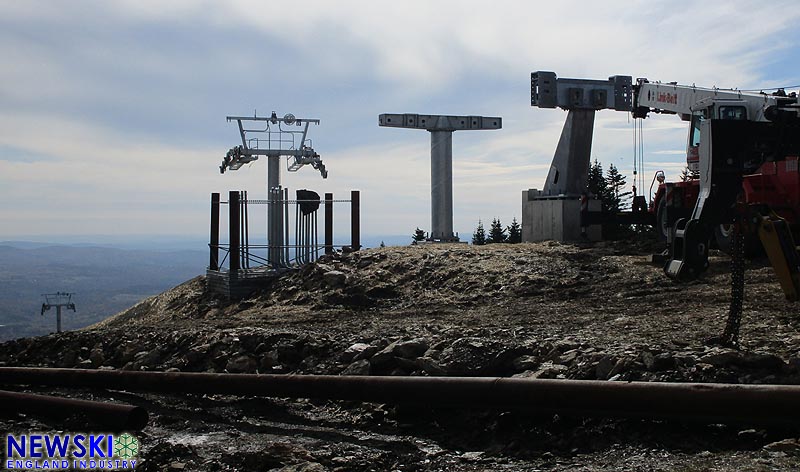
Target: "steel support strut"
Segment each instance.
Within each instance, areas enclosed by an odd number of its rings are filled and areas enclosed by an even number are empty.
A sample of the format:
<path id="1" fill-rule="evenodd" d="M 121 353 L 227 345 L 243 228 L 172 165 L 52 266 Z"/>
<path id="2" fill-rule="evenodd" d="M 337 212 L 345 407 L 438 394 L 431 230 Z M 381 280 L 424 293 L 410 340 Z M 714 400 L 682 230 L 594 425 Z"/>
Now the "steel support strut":
<path id="1" fill-rule="evenodd" d="M 782 385 L 702 384 L 527 379 L 509 378 L 347 376 L 179 373 L 5 367 L 0 369 L 0 384 L 16 384 L 70 387 L 111 388 L 119 390 L 195 394 L 219 394 L 255 396 L 333 399 L 388 403 L 408 403 L 442 407 L 465 406 L 488 408 L 522 408 L 542 411 L 600 416 L 615 416 L 694 420 L 714 422 L 739 421 L 757 423 L 797 423 L 800 419 L 800 386 Z"/>

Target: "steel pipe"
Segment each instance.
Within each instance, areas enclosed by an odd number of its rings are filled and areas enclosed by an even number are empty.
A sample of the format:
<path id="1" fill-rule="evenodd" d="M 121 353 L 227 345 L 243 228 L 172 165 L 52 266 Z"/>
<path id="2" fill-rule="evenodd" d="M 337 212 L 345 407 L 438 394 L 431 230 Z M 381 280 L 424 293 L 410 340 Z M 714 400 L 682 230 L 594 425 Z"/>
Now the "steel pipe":
<path id="1" fill-rule="evenodd" d="M 88 424 L 103 426 L 113 431 L 140 430 L 144 428 L 148 421 L 148 413 L 141 407 L 131 405 L 73 399 L 0 390 L 0 414 L 8 416 L 20 413 L 25 413 L 30 415 L 62 419 L 75 415 L 87 421 Z"/>
<path id="2" fill-rule="evenodd" d="M 527 408 L 545 412 L 574 413 L 592 416 L 617 416 L 699 420 L 715 422 L 735 421 L 797 424 L 800 419 L 800 386 L 592 381 L 505 378 L 350 376 L 181 373 L 144 372 L 12 367 L 1 367 L 0 384 L 83 387 L 182 394 L 217 394 L 350 400 L 386 403 L 413 403 L 439 407 L 462 406 L 497 408 Z"/>

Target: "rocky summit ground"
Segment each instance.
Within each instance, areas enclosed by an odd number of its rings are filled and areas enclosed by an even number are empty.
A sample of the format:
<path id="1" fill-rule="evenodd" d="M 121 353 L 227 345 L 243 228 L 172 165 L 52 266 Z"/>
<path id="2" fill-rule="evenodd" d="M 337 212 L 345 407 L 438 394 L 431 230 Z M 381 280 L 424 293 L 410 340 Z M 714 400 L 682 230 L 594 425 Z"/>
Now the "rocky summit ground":
<path id="1" fill-rule="evenodd" d="M 16 340 L 0 345 L 0 361 L 3 365 L 204 372 L 381 375 L 514 376 L 535 378 L 800 384 L 800 315 L 797 307 L 786 302 L 770 268 L 764 261 L 749 261 L 740 350 L 721 348 L 706 341 L 722 331 L 729 301 L 728 257 L 714 253 L 708 273 L 699 281 L 680 285 L 666 279 L 661 269 L 646 262 L 656 246 L 629 242 L 570 245 L 556 243 L 474 246 L 452 244 L 383 248 L 329 256 L 279 279 L 244 301 L 228 302 L 208 293 L 202 276 L 145 301 L 91 328 L 51 336 Z M 800 469 L 800 429 L 789 427 L 571 417 L 524 411 L 430 408 L 348 402 L 209 395 L 162 395 L 121 392 L 31 388 L 79 398 L 113 399 L 143 406 L 151 413 L 150 423 L 138 436 L 142 445 L 140 470 L 276 470 L 283 471 L 416 470 L 445 471 L 506 470 L 612 470 L 759 471 Z M 60 431 L 64 425 L 18 415 L 0 420 L 5 431 Z"/>

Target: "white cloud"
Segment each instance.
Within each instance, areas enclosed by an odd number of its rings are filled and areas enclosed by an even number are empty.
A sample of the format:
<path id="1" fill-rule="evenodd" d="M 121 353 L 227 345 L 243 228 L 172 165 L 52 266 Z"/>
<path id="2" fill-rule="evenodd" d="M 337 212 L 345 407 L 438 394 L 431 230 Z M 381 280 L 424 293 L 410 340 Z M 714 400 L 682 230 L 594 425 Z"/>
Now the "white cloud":
<path id="1" fill-rule="evenodd" d="M 0 70 L 0 150 L 17 149 L 42 158 L 33 162 L 0 155 L 0 198 L 15 204 L 0 208 L 6 235 L 51 231 L 54 222 L 62 232 L 206 232 L 208 192 L 236 188 L 264 192 L 264 163 L 219 177 L 215 169 L 225 149 L 237 143 L 235 129 L 223 120 L 224 114 L 274 110 L 323 118 L 312 137 L 331 174 L 326 182 L 308 168 L 284 178 L 290 189 L 306 187 L 345 196 L 353 187 L 363 190 L 363 232 L 404 234 L 416 226 L 429 225 L 429 138 L 425 132 L 377 128 L 377 113 L 416 112 L 498 115 L 504 117 L 504 130 L 454 134 L 455 227 L 470 232 L 478 218 L 519 216 L 521 190 L 542 186 L 566 113 L 529 107 L 529 73 L 537 69 L 553 70 L 563 77 L 604 78 L 615 73 L 708 86 L 754 88 L 800 82 L 800 70 L 780 57 L 796 43 L 793 27 L 800 15 L 792 2 L 737 1 L 696 3 L 617 1 L 599 3 L 506 1 L 491 8 L 479 1 L 408 2 L 306 1 L 301 3 L 250 1 L 217 2 L 125 0 L 118 2 L 0 2 L 0 56 L 8 66 Z M 650 116 L 644 123 L 646 168 L 680 173 L 688 124 L 673 116 Z M 596 119 L 592 157 L 630 173 L 633 159 L 633 129 L 627 114 L 601 111 Z"/>

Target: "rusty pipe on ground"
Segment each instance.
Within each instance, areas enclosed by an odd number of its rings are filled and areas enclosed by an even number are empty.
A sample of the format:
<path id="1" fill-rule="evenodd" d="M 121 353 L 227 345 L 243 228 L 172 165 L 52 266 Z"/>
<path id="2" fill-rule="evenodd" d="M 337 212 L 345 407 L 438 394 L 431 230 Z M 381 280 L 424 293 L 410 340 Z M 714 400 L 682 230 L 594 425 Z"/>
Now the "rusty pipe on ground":
<path id="1" fill-rule="evenodd" d="M 180 394 L 218 394 L 252 396 L 331 399 L 444 407 L 463 406 L 510 409 L 523 408 L 550 413 L 694 420 L 713 422 L 740 421 L 754 423 L 800 423 L 800 386 L 637 382 L 468 377 L 405 377 L 369 376 L 291 375 L 139 372 L 127 371 L 2 367 L 0 371 L 0 384 L 95 388 Z"/>
<path id="2" fill-rule="evenodd" d="M 29 415 L 63 419 L 74 416 L 84 420 L 89 424 L 103 426 L 113 431 L 142 430 L 148 421 L 148 414 L 142 407 L 130 405 L 74 399 L 27 393 L 0 390 L 0 415 L 8 416 L 18 413 L 24 413 Z"/>

